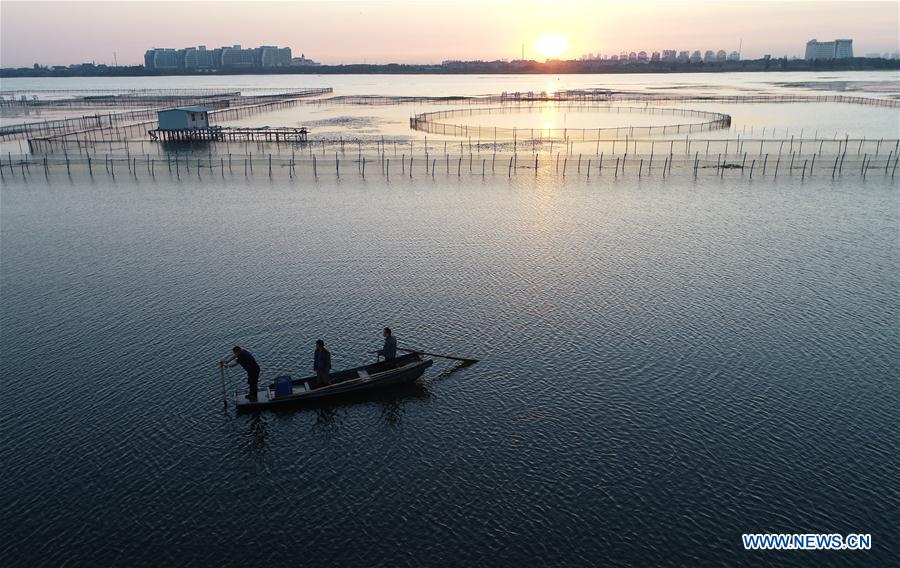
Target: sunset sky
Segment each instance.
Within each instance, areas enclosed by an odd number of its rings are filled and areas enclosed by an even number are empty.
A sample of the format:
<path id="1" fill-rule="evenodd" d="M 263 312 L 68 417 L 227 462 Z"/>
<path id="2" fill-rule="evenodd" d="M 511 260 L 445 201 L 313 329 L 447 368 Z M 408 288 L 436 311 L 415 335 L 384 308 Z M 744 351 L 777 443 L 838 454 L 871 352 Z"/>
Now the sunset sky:
<path id="1" fill-rule="evenodd" d="M 120 65 L 143 63 L 143 52 L 150 47 L 183 47 L 204 44 L 210 48 L 233 44 L 290 46 L 297 57 L 302 53 L 324 63 L 440 62 L 445 59 L 518 59 L 524 43 L 526 58 L 542 60 L 558 53 L 561 58 L 576 58 L 586 53 L 673 49 L 736 50 L 743 39 L 743 57 L 801 55 L 808 39 L 853 38 L 856 55 L 900 50 L 900 2 L 776 2 L 686 1 L 572 2 L 447 2 L 441 1 L 393 2 L 80 2 L 26 2 L 2 0 L 0 7 L 0 63 L 3 67 L 78 63 L 88 61 L 112 64 L 114 51 Z"/>

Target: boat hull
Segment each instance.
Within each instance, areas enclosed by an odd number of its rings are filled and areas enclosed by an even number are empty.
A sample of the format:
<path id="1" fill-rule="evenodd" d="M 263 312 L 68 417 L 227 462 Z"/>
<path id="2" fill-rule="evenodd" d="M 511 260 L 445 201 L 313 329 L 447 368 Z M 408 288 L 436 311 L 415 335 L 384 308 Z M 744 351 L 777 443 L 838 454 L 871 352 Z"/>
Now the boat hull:
<path id="1" fill-rule="evenodd" d="M 266 388 L 258 392 L 256 400 L 249 399 L 246 393 L 236 393 L 235 404 L 238 411 L 248 411 L 315 403 L 349 397 L 359 394 L 391 388 L 411 383 L 417 380 L 434 362 L 429 359 L 422 359 L 418 354 L 412 353 L 387 362 L 382 362 L 337 372 L 331 374 L 332 384 L 318 388 L 309 388 L 315 380 L 313 376 L 295 379 L 291 379 L 291 394 L 275 395 L 275 383 L 269 384 Z"/>

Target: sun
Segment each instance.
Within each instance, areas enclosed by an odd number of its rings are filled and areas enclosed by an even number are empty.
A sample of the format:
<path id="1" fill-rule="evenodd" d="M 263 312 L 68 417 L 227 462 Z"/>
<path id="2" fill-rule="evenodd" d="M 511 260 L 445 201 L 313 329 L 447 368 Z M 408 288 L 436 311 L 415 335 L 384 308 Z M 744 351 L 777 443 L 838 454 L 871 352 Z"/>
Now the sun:
<path id="1" fill-rule="evenodd" d="M 569 48 L 567 36 L 559 34 L 546 34 L 539 37 L 535 43 L 535 47 L 536 51 L 546 58 L 557 58 L 564 54 Z"/>

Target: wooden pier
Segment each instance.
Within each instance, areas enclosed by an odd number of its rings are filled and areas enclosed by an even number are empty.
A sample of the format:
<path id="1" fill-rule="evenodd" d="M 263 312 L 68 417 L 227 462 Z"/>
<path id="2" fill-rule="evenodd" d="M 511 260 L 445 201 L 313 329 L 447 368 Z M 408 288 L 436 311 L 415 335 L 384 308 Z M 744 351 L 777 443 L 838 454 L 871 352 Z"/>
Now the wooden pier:
<path id="1" fill-rule="evenodd" d="M 305 126 L 299 128 L 285 127 L 230 127 L 212 126 L 208 128 L 181 129 L 167 130 L 158 129 L 148 130 L 151 141 L 176 142 L 221 141 L 242 141 L 265 142 L 307 142 L 308 130 Z"/>

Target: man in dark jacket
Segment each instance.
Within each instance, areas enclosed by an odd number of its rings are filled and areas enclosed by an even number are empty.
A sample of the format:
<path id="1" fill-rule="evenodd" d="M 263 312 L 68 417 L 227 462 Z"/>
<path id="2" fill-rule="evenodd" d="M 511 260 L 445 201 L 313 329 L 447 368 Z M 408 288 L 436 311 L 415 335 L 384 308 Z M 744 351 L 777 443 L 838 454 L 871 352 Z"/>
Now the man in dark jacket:
<path id="1" fill-rule="evenodd" d="M 379 355 L 383 356 L 386 361 L 392 360 L 396 357 L 397 345 L 396 338 L 393 336 L 390 328 L 385 327 L 383 331 L 384 338 L 384 344 L 382 349 L 378 351 Z"/>
<path id="2" fill-rule="evenodd" d="M 225 367 L 234 367 L 239 365 L 247 372 L 248 392 L 247 399 L 255 401 L 257 397 L 260 368 L 252 354 L 248 351 L 238 346 L 233 347 L 233 354 L 219 363 Z"/>
<path id="3" fill-rule="evenodd" d="M 317 377 L 313 388 L 318 388 L 330 384 L 331 357 L 330 353 L 325 347 L 324 340 L 320 339 L 316 341 L 316 346 L 314 354 L 314 370 L 316 371 Z"/>

